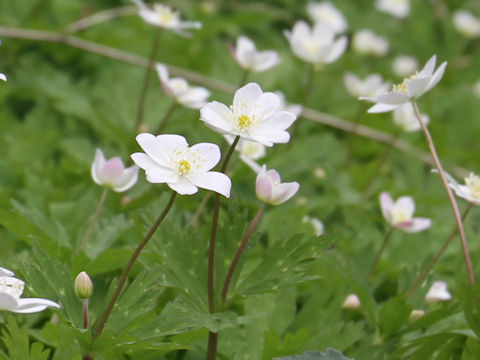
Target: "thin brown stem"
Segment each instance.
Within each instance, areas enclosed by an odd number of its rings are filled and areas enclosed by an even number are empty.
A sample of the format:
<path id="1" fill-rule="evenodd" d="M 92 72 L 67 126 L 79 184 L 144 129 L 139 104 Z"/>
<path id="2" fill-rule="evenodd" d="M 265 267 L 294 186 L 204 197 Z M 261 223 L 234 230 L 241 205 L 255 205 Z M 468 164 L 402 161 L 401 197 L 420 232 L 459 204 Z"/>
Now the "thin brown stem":
<path id="1" fill-rule="evenodd" d="M 156 131 L 156 134 L 161 134 L 163 131 L 167 123 L 177 106 L 177 102 L 173 101 L 169 108 L 167 112 L 162 119 Z"/>
<path id="2" fill-rule="evenodd" d="M 161 214 L 157 219 L 142 241 L 137 247 L 128 262 L 121 276 L 113 295 L 104 312 L 98 325 L 94 335 L 93 340 L 94 340 L 100 336 L 103 330 L 107 320 L 125 284 L 129 274 L 136 260 L 141 252 L 153 235 L 168 213 L 172 206 L 175 199 L 177 193 L 173 190 L 171 196 L 166 206 Z"/>
<path id="3" fill-rule="evenodd" d="M 385 236 L 381 246 L 377 253 L 370 269 L 366 277 L 366 280 L 369 281 L 374 272 L 383 253 L 390 239 L 393 232 L 394 232 L 394 228 L 392 226 Z"/>
<path id="4" fill-rule="evenodd" d="M 252 235 L 262 216 L 266 206 L 265 204 L 262 204 L 253 220 L 252 221 L 235 255 L 226 277 L 221 295 L 221 299 L 223 304 L 225 303 L 230 284 L 239 261 L 242 254 L 248 242 Z"/>
<path id="5" fill-rule="evenodd" d="M 104 205 L 108 192 L 108 188 L 105 188 L 102 193 L 101 197 L 94 214 L 91 220 L 88 228 L 81 242 L 79 249 L 81 251 L 85 250 L 86 246 L 95 226 L 98 220 L 100 214 Z"/>
<path id="6" fill-rule="evenodd" d="M 464 259 L 467 269 L 469 281 L 471 285 L 475 285 L 475 278 L 472 265 L 468 248 L 468 245 L 459 210 L 455 198 L 446 178 L 442 165 L 436 151 L 433 140 L 429 131 L 422 119 L 418 106 L 414 98 L 411 102 L 418 121 L 421 126 L 428 144 L 431 154 L 440 176 L 444 188 L 447 194 L 457 225 L 458 230 L 460 237 Z"/>
<path id="7" fill-rule="evenodd" d="M 409 298 L 419 286 L 423 283 L 425 279 L 436 264 L 447 248 L 459 230 L 456 226 L 452 231 L 450 235 L 444 243 L 440 249 L 434 257 L 420 274 L 415 282 L 405 295 Z M 468 206 L 462 216 L 462 222 L 464 222 L 469 212 L 473 206 L 470 202 Z"/>
<path id="8" fill-rule="evenodd" d="M 144 80 L 139 100 L 137 111 L 137 115 L 135 125 L 135 131 L 137 132 L 143 120 L 144 113 L 145 107 L 146 96 L 147 94 L 151 76 L 151 71 L 155 64 L 162 31 L 163 30 L 159 28 L 156 32 L 154 40 L 152 45 L 151 52 L 149 58 L 149 62 L 145 73 Z"/>

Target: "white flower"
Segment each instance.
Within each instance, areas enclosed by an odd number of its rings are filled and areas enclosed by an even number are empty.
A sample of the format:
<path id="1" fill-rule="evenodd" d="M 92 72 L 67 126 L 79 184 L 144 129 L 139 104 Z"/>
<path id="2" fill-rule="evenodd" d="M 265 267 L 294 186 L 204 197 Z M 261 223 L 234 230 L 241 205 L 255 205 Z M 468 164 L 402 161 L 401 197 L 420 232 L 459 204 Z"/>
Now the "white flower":
<path id="1" fill-rule="evenodd" d="M 431 225 L 431 220 L 427 218 L 413 218 L 413 214 L 415 209 L 415 204 L 413 199 L 408 196 L 403 196 L 399 198 L 394 202 L 391 196 L 388 193 L 384 192 L 380 194 L 380 200 L 381 210 L 385 220 L 393 226 L 393 227 L 403 231 L 412 233 L 415 232 L 419 232 L 428 229 Z"/>
<path id="2" fill-rule="evenodd" d="M 344 83 L 346 88 L 351 95 L 357 98 L 361 96 L 368 97 L 374 97 L 385 92 L 389 89 L 391 85 L 387 82 L 383 82 L 382 76 L 378 74 L 374 74 L 368 75 L 363 81 L 356 75 L 352 73 L 346 73 L 344 77 Z"/>
<path id="3" fill-rule="evenodd" d="M 257 174 L 262 171 L 262 167 L 255 161 L 263 158 L 266 154 L 266 150 L 264 145 L 257 142 L 249 141 L 244 139 L 240 139 L 235 149 L 239 154 L 240 159 L 248 166 Z M 224 137 L 231 146 L 235 138 L 231 135 L 224 135 Z"/>
<path id="4" fill-rule="evenodd" d="M 334 29 L 323 23 L 316 23 L 312 28 L 304 21 L 297 21 L 294 25 L 292 32 L 285 30 L 285 34 L 289 42 L 292 50 L 295 55 L 304 60 L 311 63 L 331 63 L 338 59 L 345 51 L 348 41 L 346 36 L 342 36 L 336 39 Z"/>
<path id="5" fill-rule="evenodd" d="M 97 148 L 94 161 L 91 167 L 91 176 L 96 184 L 110 188 L 116 192 L 123 192 L 129 189 L 137 182 L 139 170 L 137 166 L 132 166 L 126 169 L 122 161 L 119 157 L 112 158 L 107 161 L 104 156 L 103 151 Z"/>
<path id="6" fill-rule="evenodd" d="M 421 127 L 413 109 L 412 105 L 408 103 L 405 103 L 393 111 L 393 120 L 394 124 L 401 128 L 403 131 L 410 132 L 421 130 Z M 425 125 L 427 125 L 430 119 L 428 115 L 424 114 L 421 114 L 422 120 Z"/>
<path id="7" fill-rule="evenodd" d="M 472 15 L 469 11 L 463 10 L 456 10 L 453 15 L 453 22 L 454 26 L 458 32 L 465 36 L 470 37 L 475 37 L 480 36 L 480 19 Z"/>
<path id="8" fill-rule="evenodd" d="M 384 38 L 378 35 L 370 29 L 361 29 L 356 32 L 353 36 L 352 47 L 354 51 L 360 54 L 366 55 L 383 56 L 387 54 L 389 50 L 389 42 Z"/>
<path id="9" fill-rule="evenodd" d="M 357 295 L 352 293 L 347 296 L 341 306 L 343 309 L 352 310 L 356 310 L 361 308 L 361 303 Z"/>
<path id="10" fill-rule="evenodd" d="M 410 12 L 410 0 L 376 0 L 376 7 L 378 10 L 398 18 L 404 18 L 408 16 Z"/>
<path id="11" fill-rule="evenodd" d="M 142 133 L 135 138 L 145 153 L 135 153 L 130 156 L 136 164 L 146 171 L 147 181 L 153 183 L 165 183 L 173 190 L 182 195 L 188 195 L 197 193 L 198 187 L 214 191 L 228 197 L 230 196 L 231 182 L 227 175 L 219 172 L 210 171 L 220 160 L 221 156 L 219 147 L 211 143 L 200 143 L 190 147 L 183 136 L 170 134 L 156 136 L 146 133 Z"/>
<path id="12" fill-rule="evenodd" d="M 302 105 L 298 104 L 290 104 L 286 102 L 285 96 L 283 92 L 278 90 L 274 92 L 278 97 L 280 101 L 280 109 L 286 111 L 293 113 L 296 117 L 300 116 L 303 110 L 303 109 Z"/>
<path id="13" fill-rule="evenodd" d="M 190 86 L 186 80 L 182 78 L 169 78 L 168 68 L 162 64 L 156 64 L 156 70 L 163 88 L 166 93 L 175 101 L 188 108 L 195 109 L 199 109 L 207 103 L 210 93 L 206 88 Z"/>
<path id="14" fill-rule="evenodd" d="M 320 236 L 324 234 L 324 224 L 320 219 L 313 217 L 308 216 L 304 216 L 302 220 L 303 223 L 305 223 L 309 224 L 313 226 L 315 232 L 315 236 Z"/>
<path id="15" fill-rule="evenodd" d="M 36 298 L 20 298 L 23 292 L 25 283 L 22 281 L 13 277 L 14 273 L 9 270 L 0 267 L 0 278 L 0 311 L 3 310 L 19 313 L 33 313 L 42 311 L 49 307 L 61 308 L 59 304 L 48 299 Z"/>
<path id="16" fill-rule="evenodd" d="M 450 300 L 452 297 L 450 293 L 448 292 L 446 283 L 442 281 L 435 281 L 427 293 L 425 299 L 426 302 L 429 303 L 441 302 Z"/>
<path id="17" fill-rule="evenodd" d="M 255 44 L 252 40 L 245 36 L 238 36 L 235 49 L 232 50 L 232 54 L 240 66 L 246 70 L 253 72 L 262 72 L 270 69 L 278 65 L 281 61 L 277 52 L 272 50 L 261 51 L 257 51 Z"/>
<path id="18" fill-rule="evenodd" d="M 234 95 L 233 104 L 230 108 L 223 104 L 215 101 L 210 102 L 201 109 L 201 115 L 200 120 L 204 121 L 207 126 L 223 134 L 238 135 L 247 140 L 258 142 L 266 146 L 271 146 L 275 143 L 285 143 L 289 141 L 290 136 L 286 130 L 296 119 L 296 116 L 292 113 L 280 110 L 281 103 L 279 97 L 273 93 L 269 92 L 264 93 L 259 85 L 255 83 L 249 83 L 236 91 Z"/>
<path id="19" fill-rule="evenodd" d="M 377 103 L 369 109 L 367 113 L 379 113 L 391 111 L 397 108 L 401 105 L 413 99 L 417 99 L 436 85 L 442 79 L 447 63 L 448 62 L 443 62 L 435 71 L 436 59 L 436 54 L 429 59 L 429 60 L 421 71 L 405 79 L 401 84 L 393 85 L 392 91 L 375 97 L 360 97 L 360 100 L 365 100 Z"/>
<path id="20" fill-rule="evenodd" d="M 5 74 L 1 73 L 0 74 L 0 80 L 7 81 L 7 78 Z"/>
<path id="21" fill-rule="evenodd" d="M 406 55 L 401 54 L 396 57 L 393 62 L 392 67 L 394 74 L 402 78 L 414 73 L 418 68 L 418 62 L 416 58 L 412 56 Z"/>
<path id="22" fill-rule="evenodd" d="M 171 30 L 180 34 L 186 35 L 187 34 L 182 30 L 192 28 L 198 29 L 202 27 L 202 23 L 198 22 L 181 21 L 179 13 L 174 11 L 168 6 L 158 3 L 154 3 L 150 9 L 142 0 L 132 0 L 138 8 L 140 17 L 146 22 L 154 26 Z"/>
<path id="23" fill-rule="evenodd" d="M 347 22 L 342 12 L 335 7 L 331 2 L 327 1 L 321 2 L 311 2 L 307 4 L 307 11 L 310 17 L 315 23 L 319 22 L 327 25 L 333 29 L 336 33 L 341 33 L 345 32 L 348 26 Z"/>
<path id="24" fill-rule="evenodd" d="M 451 176 L 448 173 L 444 172 L 448 183 L 451 188 L 455 191 L 456 195 L 480 207 L 480 177 L 472 173 L 464 179 L 465 181 L 465 185 L 458 184 L 456 180 Z M 438 172 L 436 169 L 434 172 Z"/>
<path id="25" fill-rule="evenodd" d="M 262 171 L 257 175 L 256 184 L 256 194 L 259 199 L 264 202 L 271 205 L 278 205 L 283 203 L 295 195 L 299 188 L 299 184 L 297 182 L 281 183 L 281 179 L 279 173 L 273 169 L 268 171 L 264 164 Z"/>

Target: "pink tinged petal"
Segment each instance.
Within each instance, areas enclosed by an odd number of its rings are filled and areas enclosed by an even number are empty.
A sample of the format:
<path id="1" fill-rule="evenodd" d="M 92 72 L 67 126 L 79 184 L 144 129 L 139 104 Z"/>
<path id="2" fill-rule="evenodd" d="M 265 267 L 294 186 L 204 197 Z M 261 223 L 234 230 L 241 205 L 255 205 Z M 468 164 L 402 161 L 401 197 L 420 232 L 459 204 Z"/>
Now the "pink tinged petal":
<path id="1" fill-rule="evenodd" d="M 329 53 L 324 60 L 325 63 L 331 63 L 337 60 L 345 51 L 348 43 L 348 39 L 346 36 L 342 36 L 334 42 L 332 47 L 331 48 Z"/>
<path id="2" fill-rule="evenodd" d="M 255 62 L 253 66 L 252 71 L 257 72 L 262 72 L 270 69 L 278 65 L 281 61 L 279 56 L 277 52 L 272 50 L 268 50 L 261 52 L 257 53 L 257 55 L 255 59 Z"/>
<path id="3" fill-rule="evenodd" d="M 1 73 L 0 74 L 0 80 L 7 81 L 7 78 L 5 74 Z"/>
<path id="4" fill-rule="evenodd" d="M 45 310 L 48 307 L 60 308 L 60 305 L 57 303 L 47 299 L 37 298 L 27 298 L 19 300 L 17 306 L 11 311 L 18 313 L 33 313 Z"/>
<path id="5" fill-rule="evenodd" d="M 209 190 L 214 191 L 228 198 L 230 197 L 231 186 L 232 186 L 230 178 L 226 175 L 219 172 L 212 171 L 201 174 L 197 174 L 189 175 L 188 179 L 197 187 Z"/>
<path id="6" fill-rule="evenodd" d="M 170 169 L 160 167 L 156 167 L 154 168 L 150 168 L 146 170 L 146 178 L 148 182 L 153 183 L 175 183 L 179 178 L 179 174 L 174 171 Z"/>
<path id="7" fill-rule="evenodd" d="M 136 165 L 133 166 L 128 168 L 124 170 L 123 174 L 120 180 L 114 185 L 113 190 L 116 192 L 122 192 L 126 191 L 132 187 L 134 186 L 138 179 L 138 175 L 139 169 Z"/>
<path id="8" fill-rule="evenodd" d="M 232 131 L 234 127 L 234 116 L 232 112 L 228 107 L 221 103 L 215 101 L 207 104 L 200 110 L 200 120 L 204 121 L 206 125 L 222 133 L 228 133 Z"/>
<path id="9" fill-rule="evenodd" d="M 182 176 L 180 176 L 177 181 L 173 182 L 168 182 L 167 184 L 170 188 L 178 193 L 178 194 L 183 195 L 190 195 L 194 194 L 198 192 L 198 188 L 193 184 L 186 178 Z"/>
<path id="10" fill-rule="evenodd" d="M 168 83 L 169 79 L 168 69 L 165 65 L 157 63 L 156 66 L 156 70 L 160 80 L 163 83 Z"/>
<path id="11" fill-rule="evenodd" d="M 96 151 L 94 162 L 92 163 L 91 170 L 91 175 L 95 183 L 99 185 L 103 185 L 103 181 L 101 179 L 101 173 L 102 169 L 106 162 L 106 160 L 104 156 L 102 151 L 98 148 Z"/>
<path id="12" fill-rule="evenodd" d="M 265 173 L 261 173 L 257 175 L 256 184 L 255 191 L 256 189 L 256 196 L 262 201 L 269 204 L 272 198 L 273 188 L 273 184 L 268 176 L 265 175 Z"/>
<path id="13" fill-rule="evenodd" d="M 419 97 L 425 93 L 428 89 L 428 86 L 432 78 L 428 77 L 419 77 L 414 79 L 406 81 L 407 91 L 410 97 Z"/>
<path id="14" fill-rule="evenodd" d="M 114 157 L 106 162 L 103 167 L 100 173 L 100 178 L 103 185 L 113 186 L 116 183 L 122 178 L 124 170 L 124 166 L 122 160 L 118 157 Z"/>
<path id="15" fill-rule="evenodd" d="M 431 89 L 438 84 L 438 83 L 442 78 L 444 74 L 447 64 L 447 62 L 443 62 L 435 72 L 433 75 L 431 80 L 428 86 L 427 91 Z"/>
<path id="16" fill-rule="evenodd" d="M 380 104 L 376 104 L 370 108 L 369 108 L 367 112 L 370 113 L 382 113 L 391 111 L 401 106 L 401 104 L 393 105 L 391 105 L 379 103 Z"/>
<path id="17" fill-rule="evenodd" d="M 433 55 L 427 62 L 424 67 L 420 72 L 422 75 L 423 76 L 431 76 L 433 73 L 435 68 L 436 62 L 436 55 Z"/>
<path id="18" fill-rule="evenodd" d="M 296 194 L 299 189 L 299 184 L 296 182 L 291 182 L 287 183 L 283 183 L 273 187 L 273 191 L 272 198 L 270 204 L 274 205 L 278 205 L 283 203 L 288 200 Z"/>
<path id="19" fill-rule="evenodd" d="M 400 105 L 410 100 L 410 96 L 402 92 L 388 92 L 377 97 L 377 102 L 380 103 L 390 105 Z"/>
<path id="20" fill-rule="evenodd" d="M 405 227 L 402 229 L 407 232 L 412 233 L 423 231 L 429 228 L 432 224 L 431 219 L 425 218 L 413 218 L 410 225 L 411 226 Z"/>
<path id="21" fill-rule="evenodd" d="M 255 44 L 248 38 L 244 36 L 240 36 L 237 40 L 237 44 L 235 53 L 235 57 L 238 62 L 242 67 L 247 68 L 251 67 L 252 63 L 252 58 L 256 57 L 255 56 L 256 50 Z"/>
<path id="22" fill-rule="evenodd" d="M 9 277 L 14 276 L 14 272 L 11 271 L 7 269 L 0 267 L 0 276 L 7 276 Z"/>
<path id="23" fill-rule="evenodd" d="M 252 113 L 254 105 L 256 104 L 257 100 L 263 93 L 261 87 L 256 83 L 249 83 L 236 91 L 234 96 L 233 103 L 233 110 L 234 114 L 239 115 L 244 114 L 248 115 Z"/>
<path id="24" fill-rule="evenodd" d="M 393 205 L 394 205 L 392 197 L 386 192 L 382 192 L 379 197 L 380 204 L 383 217 L 390 223 L 391 223 L 392 219 L 392 215 Z"/>
<path id="25" fill-rule="evenodd" d="M 200 143 L 195 145 L 190 148 L 193 152 L 198 152 L 204 161 L 199 168 L 194 171 L 196 172 L 205 172 L 217 165 L 221 158 L 221 154 L 220 149 L 216 144 L 208 143 Z"/>
<path id="26" fill-rule="evenodd" d="M 10 311 L 17 306 L 17 302 L 15 298 L 12 296 L 6 293 L 0 293 L 0 310 L 6 310 Z"/>
<path id="27" fill-rule="evenodd" d="M 415 203 L 412 197 L 408 196 L 402 196 L 397 199 L 393 206 L 393 212 L 397 211 L 401 211 L 403 213 L 409 218 L 413 216 L 415 209 Z"/>

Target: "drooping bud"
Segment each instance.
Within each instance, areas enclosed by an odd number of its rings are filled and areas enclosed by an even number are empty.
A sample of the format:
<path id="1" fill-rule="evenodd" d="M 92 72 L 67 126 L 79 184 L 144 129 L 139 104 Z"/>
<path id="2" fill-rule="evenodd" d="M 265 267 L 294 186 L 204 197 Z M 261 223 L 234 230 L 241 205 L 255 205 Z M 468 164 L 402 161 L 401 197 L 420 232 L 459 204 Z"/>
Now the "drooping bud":
<path id="1" fill-rule="evenodd" d="M 74 291 L 76 295 L 79 299 L 87 299 L 91 297 L 93 290 L 93 285 L 91 280 L 87 273 L 84 271 L 80 272 L 75 279 L 74 284 Z"/>

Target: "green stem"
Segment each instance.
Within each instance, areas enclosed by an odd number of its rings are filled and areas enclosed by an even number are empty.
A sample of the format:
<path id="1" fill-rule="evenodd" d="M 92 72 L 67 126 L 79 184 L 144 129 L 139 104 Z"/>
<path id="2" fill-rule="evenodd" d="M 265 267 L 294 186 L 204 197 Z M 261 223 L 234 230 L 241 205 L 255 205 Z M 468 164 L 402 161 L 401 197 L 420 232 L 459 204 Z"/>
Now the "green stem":
<path id="1" fill-rule="evenodd" d="M 86 233 L 85 234 L 81 242 L 79 250 L 81 251 L 85 250 L 86 246 L 95 226 L 98 220 L 100 214 L 105 202 L 108 193 L 108 189 L 106 188 L 105 188 L 102 193 L 101 197 L 94 214 L 92 218 Z"/>
<path id="2" fill-rule="evenodd" d="M 156 134 L 161 134 L 163 131 L 169 119 L 173 113 L 177 106 L 177 102 L 173 101 L 169 108 L 167 112 L 162 119 L 156 131 Z"/>
<path id="3" fill-rule="evenodd" d="M 374 272 L 383 253 L 390 239 L 393 232 L 394 232 L 394 228 L 392 226 L 391 229 L 387 232 L 380 248 L 377 253 L 370 269 L 366 277 L 366 280 L 369 281 Z"/>
<path id="4" fill-rule="evenodd" d="M 89 312 L 88 303 L 88 299 L 82 299 L 82 305 L 83 319 L 83 323 L 84 329 L 88 329 L 89 322 L 89 318 L 88 314 Z"/>
<path id="5" fill-rule="evenodd" d="M 245 85 L 250 74 L 250 71 L 247 69 L 245 69 L 242 75 L 241 79 L 239 83 L 239 88 Z"/>
<path id="6" fill-rule="evenodd" d="M 136 260 L 140 254 L 142 250 L 147 244 L 153 235 L 168 213 L 172 206 L 175 199 L 177 193 L 173 190 L 171 196 L 166 206 L 161 214 L 157 219 L 142 241 L 137 247 L 128 262 L 122 274 L 112 297 L 105 310 L 97 327 L 96 331 L 94 335 L 93 340 L 97 339 L 101 334 L 108 318 L 121 292 L 131 270 Z"/>

